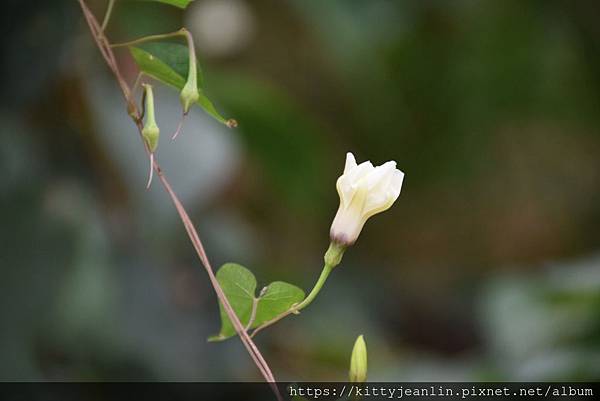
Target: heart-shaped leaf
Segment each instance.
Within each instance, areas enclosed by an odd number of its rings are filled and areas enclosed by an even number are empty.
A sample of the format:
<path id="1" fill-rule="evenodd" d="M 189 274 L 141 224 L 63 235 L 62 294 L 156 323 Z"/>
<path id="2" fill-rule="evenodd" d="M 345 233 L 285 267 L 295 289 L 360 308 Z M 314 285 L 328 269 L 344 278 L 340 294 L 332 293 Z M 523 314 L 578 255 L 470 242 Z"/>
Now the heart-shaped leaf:
<path id="1" fill-rule="evenodd" d="M 258 302 L 255 320 L 252 327 L 256 327 L 289 310 L 292 305 L 301 301 L 304 299 L 305 295 L 303 290 L 295 286 L 285 282 L 277 281 L 268 285 L 265 291 L 259 299 Z"/>
<path id="2" fill-rule="evenodd" d="M 257 284 L 254 275 L 246 268 L 238 264 L 233 263 L 229 263 L 222 266 L 216 274 L 217 279 L 232 307 L 244 327 L 247 325 L 251 316 L 255 295 L 256 286 Z M 218 335 L 219 339 L 224 339 L 235 334 L 235 330 L 230 320 L 221 303 L 220 304 L 220 312 L 222 324 L 220 334 Z"/>
<path id="3" fill-rule="evenodd" d="M 158 2 L 171 5 L 182 9 L 184 9 L 194 0 L 142 0 L 145 1 L 151 1 Z"/>
<path id="4" fill-rule="evenodd" d="M 291 284 L 279 281 L 271 283 L 263 290 L 259 296 L 256 295 L 256 280 L 253 274 L 246 268 L 236 263 L 227 263 L 220 268 L 216 276 L 233 309 L 244 327 L 247 327 L 252 317 L 254 318 L 248 327 L 255 328 L 289 310 L 292 305 L 303 300 L 305 295 L 303 290 Z M 218 335 L 210 337 L 208 341 L 219 341 L 224 340 L 236 334 L 235 330 L 221 303 L 220 305 L 221 329 Z"/>
<path id="5" fill-rule="evenodd" d="M 142 47 L 129 46 L 129 50 L 136 63 L 142 72 L 180 91 L 186 83 L 189 59 L 188 47 L 184 45 L 170 42 L 157 42 L 147 44 Z M 202 88 L 204 83 L 202 74 L 199 67 L 197 71 L 198 76 L 197 80 L 200 97 L 197 103 L 210 115 L 218 121 L 227 125 L 227 120 L 219 114 L 212 103 L 205 94 Z"/>

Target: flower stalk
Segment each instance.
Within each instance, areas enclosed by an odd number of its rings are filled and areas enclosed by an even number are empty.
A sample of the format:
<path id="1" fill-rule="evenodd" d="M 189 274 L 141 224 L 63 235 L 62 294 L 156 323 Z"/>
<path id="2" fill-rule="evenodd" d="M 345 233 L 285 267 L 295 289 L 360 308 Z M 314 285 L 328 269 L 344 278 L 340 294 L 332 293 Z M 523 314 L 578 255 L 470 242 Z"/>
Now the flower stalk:
<path id="1" fill-rule="evenodd" d="M 308 306 L 316 297 L 322 288 L 330 274 L 333 269 L 333 266 L 325 264 L 317 281 L 315 285 L 307 297 L 300 303 L 293 307 L 294 311 L 298 312 Z"/>
<path id="2" fill-rule="evenodd" d="M 321 290 L 330 274 L 333 270 L 341 261 L 345 248 L 344 246 L 333 242 L 331 242 L 329 247 L 325 254 L 324 259 L 325 263 L 320 275 L 315 285 L 307 297 L 300 303 L 293 307 L 296 313 L 308 306 L 316 297 Z"/>

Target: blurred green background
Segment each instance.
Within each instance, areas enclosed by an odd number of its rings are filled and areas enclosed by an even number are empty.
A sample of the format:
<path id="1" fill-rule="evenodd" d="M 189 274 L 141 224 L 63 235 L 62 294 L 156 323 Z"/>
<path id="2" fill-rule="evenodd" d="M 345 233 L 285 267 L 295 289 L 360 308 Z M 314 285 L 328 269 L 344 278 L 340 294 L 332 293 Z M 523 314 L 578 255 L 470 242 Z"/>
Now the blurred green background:
<path id="1" fill-rule="evenodd" d="M 191 113 L 177 142 L 168 139 L 180 116 L 178 94 L 167 88 L 157 89 L 157 117 L 163 133 L 158 154 L 167 174 L 195 222 L 215 267 L 232 260 L 251 268 L 261 285 L 281 279 L 309 290 L 320 271 L 330 224 L 339 203 L 334 182 L 342 170 L 346 151 L 377 164 L 394 159 L 406 175 L 402 194 L 392 209 L 370 221 L 310 309 L 261 333 L 256 339 L 278 380 L 346 380 L 353 340 L 364 333 L 369 351 L 369 380 L 600 380 L 600 5 L 594 1 L 520 1 L 196 0 L 185 12 L 159 3 L 118 0 L 107 35 L 115 42 L 186 26 L 193 32 L 209 95 L 223 114 L 240 122 L 235 131 L 218 124 L 198 109 Z M 205 340 L 220 329 L 216 298 L 170 202 L 158 184 L 144 190 L 148 163 L 117 87 L 94 46 L 76 1 L 12 1 L 3 4 L 0 127 L 0 380 L 113 380 L 260 380 L 260 375 L 237 339 L 215 344 Z M 127 79 L 133 82 L 137 71 L 126 51 L 116 53 Z M 88 1 L 100 17 L 107 1 Z"/>

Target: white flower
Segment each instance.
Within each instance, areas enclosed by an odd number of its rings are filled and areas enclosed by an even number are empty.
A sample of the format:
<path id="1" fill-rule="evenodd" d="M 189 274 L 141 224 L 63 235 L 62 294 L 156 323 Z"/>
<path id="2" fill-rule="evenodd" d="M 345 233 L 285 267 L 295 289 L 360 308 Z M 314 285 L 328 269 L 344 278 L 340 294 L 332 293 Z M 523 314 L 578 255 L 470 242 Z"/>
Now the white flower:
<path id="1" fill-rule="evenodd" d="M 332 241 L 346 246 L 354 243 L 358 237 L 367 219 L 374 215 L 390 208 L 400 194 L 404 173 L 396 168 L 396 162 L 389 161 L 375 168 L 369 160 L 357 165 L 354 155 L 348 151 L 343 175 L 338 178 L 336 186 L 340 199 L 340 205 L 331 227 L 330 233 Z"/>

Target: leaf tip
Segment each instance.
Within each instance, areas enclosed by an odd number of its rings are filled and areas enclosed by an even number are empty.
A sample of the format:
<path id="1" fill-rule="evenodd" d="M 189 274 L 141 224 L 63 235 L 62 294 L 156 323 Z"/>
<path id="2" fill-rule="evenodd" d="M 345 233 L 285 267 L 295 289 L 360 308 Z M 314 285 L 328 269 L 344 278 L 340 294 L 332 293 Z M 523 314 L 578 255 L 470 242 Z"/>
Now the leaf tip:
<path id="1" fill-rule="evenodd" d="M 221 334 L 216 334 L 218 335 L 213 335 L 207 338 L 207 342 L 219 342 L 223 341 L 228 338 Z"/>

